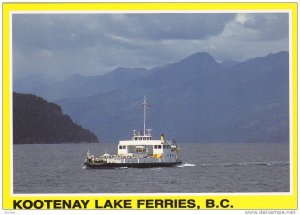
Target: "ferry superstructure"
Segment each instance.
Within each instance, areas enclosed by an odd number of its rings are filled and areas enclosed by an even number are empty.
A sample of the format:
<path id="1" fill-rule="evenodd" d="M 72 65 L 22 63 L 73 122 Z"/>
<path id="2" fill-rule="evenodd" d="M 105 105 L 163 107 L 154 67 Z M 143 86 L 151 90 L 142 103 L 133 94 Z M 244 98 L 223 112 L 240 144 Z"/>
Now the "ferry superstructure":
<path id="1" fill-rule="evenodd" d="M 123 140 L 119 141 L 118 147 L 118 151 L 117 155 L 111 155 L 106 153 L 98 156 L 92 155 L 88 152 L 84 164 L 89 168 L 104 168 L 133 167 L 137 168 L 156 167 L 170 167 L 178 165 L 182 163 L 179 157 L 179 149 L 175 141 L 166 140 L 163 134 L 159 137 L 161 138 L 157 140 L 152 139 L 152 129 L 146 129 L 146 119 L 147 109 L 151 106 L 146 102 L 146 95 L 142 104 L 144 109 L 144 127 L 143 132 L 135 130 L 133 130 L 131 140 Z"/>

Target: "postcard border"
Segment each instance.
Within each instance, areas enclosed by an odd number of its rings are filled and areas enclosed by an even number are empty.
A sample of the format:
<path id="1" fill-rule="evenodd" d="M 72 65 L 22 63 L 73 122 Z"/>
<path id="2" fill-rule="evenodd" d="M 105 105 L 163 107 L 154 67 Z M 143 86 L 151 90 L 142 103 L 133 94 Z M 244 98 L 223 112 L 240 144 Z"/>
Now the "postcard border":
<path id="1" fill-rule="evenodd" d="M 84 200 L 92 200 L 96 199 L 100 201 L 124 199 L 131 199 L 133 203 L 140 199 L 179 199 L 194 199 L 200 205 L 204 205 L 206 199 L 214 199 L 217 203 L 223 199 L 228 199 L 232 205 L 229 209 L 297 209 L 298 185 L 298 135 L 297 131 L 298 127 L 297 121 L 298 117 L 298 73 L 298 42 L 297 38 L 298 24 L 298 4 L 291 2 L 284 3 L 240 2 L 228 3 L 230 2 L 213 2 L 209 3 L 2 3 L 3 41 L 3 108 L 3 120 L 2 124 L 3 128 L 2 162 L 3 168 L 2 180 L 3 192 L 3 209 L 13 209 L 13 200 Z M 14 195 L 11 190 L 12 184 L 12 180 L 10 172 L 12 168 L 12 159 L 10 155 L 12 152 L 11 146 L 12 134 L 11 110 L 12 102 L 12 84 L 11 75 L 12 71 L 11 58 L 12 47 L 11 46 L 11 22 L 10 24 L 11 13 L 17 12 L 26 12 L 40 13 L 53 12 L 66 12 L 75 13 L 78 11 L 95 12 L 99 11 L 103 12 L 108 11 L 175 11 L 183 11 L 187 12 L 200 11 L 223 11 L 230 12 L 243 11 L 243 12 L 289 11 L 291 19 L 290 52 L 291 77 L 290 81 L 291 89 L 291 129 L 291 151 L 292 161 L 291 165 L 292 189 L 290 193 L 282 195 L 272 193 L 263 195 L 235 194 L 209 194 L 175 195 L 177 194 L 155 196 L 126 194 L 122 195 L 79 195 L 75 194 L 53 195 Z M 132 204 L 132 209 L 138 209 L 136 204 Z M 92 204 L 88 209 L 95 209 Z"/>

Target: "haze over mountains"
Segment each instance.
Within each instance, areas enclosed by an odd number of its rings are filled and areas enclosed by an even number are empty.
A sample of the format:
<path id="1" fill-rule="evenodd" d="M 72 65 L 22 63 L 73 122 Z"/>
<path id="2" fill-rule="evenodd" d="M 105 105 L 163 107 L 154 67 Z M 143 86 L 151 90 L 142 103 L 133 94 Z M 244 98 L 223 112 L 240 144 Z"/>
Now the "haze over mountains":
<path id="1" fill-rule="evenodd" d="M 142 130 L 143 122 L 143 110 L 141 104 L 145 94 L 151 105 L 148 116 L 147 127 L 153 129 L 154 136 L 158 137 L 163 132 L 167 138 L 174 138 L 179 142 L 193 142 L 197 143 L 212 142 L 226 143 L 231 142 L 256 142 L 263 143 L 268 142 L 285 143 L 289 142 L 289 60 L 288 52 L 281 52 L 263 57 L 256 58 L 243 62 L 230 61 L 218 64 L 208 53 L 196 53 L 178 62 L 166 65 L 149 70 L 141 68 L 119 68 L 103 75 L 90 77 L 86 76 L 74 75 L 63 81 L 46 85 L 36 85 L 31 88 L 24 83 L 20 85 L 14 82 L 14 91 L 32 93 L 58 103 L 71 118 L 90 130 L 96 133 L 100 142 L 114 142 L 120 139 L 127 139 L 131 137 L 131 130 L 136 129 Z"/>
<path id="2" fill-rule="evenodd" d="M 121 67 L 103 75 L 93 76 L 84 76 L 76 74 L 71 76 L 60 82 L 53 82 L 47 83 L 47 80 L 42 80 L 39 77 L 39 81 L 46 83 L 44 84 L 33 84 L 32 78 L 31 81 L 19 81 L 20 84 L 16 83 L 16 91 L 34 93 L 43 97 L 49 100 L 54 101 L 58 99 L 67 98 L 75 98 L 82 97 L 91 96 L 100 92 L 108 92 L 116 89 L 125 86 L 133 81 L 146 75 L 150 72 L 145 69 L 141 68 L 121 68 Z"/>

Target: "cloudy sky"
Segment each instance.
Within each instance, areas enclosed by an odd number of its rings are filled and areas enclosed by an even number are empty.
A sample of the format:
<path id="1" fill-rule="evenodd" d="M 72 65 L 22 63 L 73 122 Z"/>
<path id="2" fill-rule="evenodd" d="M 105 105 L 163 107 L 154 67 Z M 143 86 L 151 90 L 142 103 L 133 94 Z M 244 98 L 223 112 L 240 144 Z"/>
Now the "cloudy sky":
<path id="1" fill-rule="evenodd" d="M 175 62 L 197 52 L 207 52 L 219 61 L 230 59 L 243 60 L 258 56 L 264 56 L 272 52 L 287 51 L 289 47 L 288 24 L 288 14 L 280 13 L 249 13 L 237 14 L 227 13 L 223 14 L 209 13 L 188 13 L 148 14 L 117 14 L 14 14 L 12 19 L 13 27 L 13 59 L 14 79 L 32 74 L 43 74 L 49 77 L 57 77 L 62 78 L 75 73 L 85 75 L 103 74 L 120 66 L 127 67 L 143 67 L 150 68 L 168 63 Z"/>

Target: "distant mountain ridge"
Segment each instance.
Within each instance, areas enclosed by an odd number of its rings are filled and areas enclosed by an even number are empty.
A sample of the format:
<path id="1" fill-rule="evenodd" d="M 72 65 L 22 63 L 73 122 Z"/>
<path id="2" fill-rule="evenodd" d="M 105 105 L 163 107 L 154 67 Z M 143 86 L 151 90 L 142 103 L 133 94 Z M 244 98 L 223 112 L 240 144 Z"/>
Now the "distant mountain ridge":
<path id="1" fill-rule="evenodd" d="M 112 142 L 122 139 L 130 138 L 130 130 L 142 128 L 142 112 L 141 103 L 145 94 L 153 106 L 149 111 L 148 127 L 153 128 L 156 136 L 163 132 L 167 137 L 174 138 L 178 141 L 187 142 L 289 142 L 289 59 L 288 52 L 279 52 L 268 56 L 255 58 L 244 62 L 231 62 L 230 65 L 216 62 L 214 58 L 207 53 L 196 53 L 178 62 L 169 64 L 150 70 L 140 69 L 128 79 L 124 81 L 122 86 L 116 87 L 110 84 L 97 93 L 90 91 L 88 85 L 81 83 L 87 91 L 85 96 L 79 98 L 69 97 L 62 99 L 56 100 L 70 116 L 95 133 L 105 142 Z M 113 73 L 106 73 L 106 78 L 111 77 L 114 81 Z"/>
<path id="2" fill-rule="evenodd" d="M 64 115 L 60 107 L 54 103 L 50 103 L 39 97 L 33 95 L 27 94 L 13 93 L 13 144 L 20 144 L 43 143 L 66 143 L 89 142 L 98 142 L 97 137 L 89 131 L 74 123 L 68 115 Z"/>
<path id="3" fill-rule="evenodd" d="M 31 93 L 42 97 L 51 101 L 54 101 L 58 99 L 69 98 L 75 98 L 91 96 L 95 94 L 101 93 L 105 93 L 122 87 L 135 80 L 148 74 L 150 72 L 143 68 L 128 68 L 120 67 L 112 71 L 103 75 L 91 76 L 84 76 L 76 74 L 69 77 L 62 81 L 44 85 L 38 85 L 36 84 L 32 87 L 23 86 L 16 89 L 18 92 Z M 28 85 L 30 86 L 32 81 L 30 81 Z"/>

